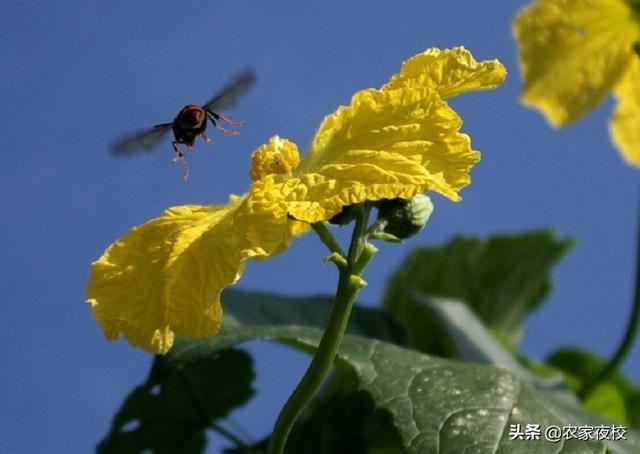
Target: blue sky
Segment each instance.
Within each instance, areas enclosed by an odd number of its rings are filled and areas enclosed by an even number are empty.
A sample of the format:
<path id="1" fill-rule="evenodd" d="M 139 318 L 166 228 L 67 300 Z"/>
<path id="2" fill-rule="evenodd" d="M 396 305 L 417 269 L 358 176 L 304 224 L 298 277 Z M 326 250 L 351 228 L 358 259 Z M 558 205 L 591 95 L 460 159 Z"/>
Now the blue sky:
<path id="1" fill-rule="evenodd" d="M 459 233 L 478 236 L 552 227 L 559 235 L 577 237 L 577 246 L 553 272 L 554 290 L 546 305 L 530 318 L 522 345 L 525 352 L 538 359 L 563 345 L 578 345 L 609 355 L 619 340 L 631 306 L 639 192 L 637 171 L 626 166 L 609 142 L 606 123 L 611 107 L 611 100 L 572 127 L 554 132 L 537 113 L 518 103 L 520 81 L 509 24 L 523 1 L 341 2 L 335 0 L 304 6 L 299 2 L 195 2 L 181 9 L 173 2 L 7 2 L 0 18 L 1 95 L 4 119 L 0 124 L 5 156 L 0 167 L 1 246 L 0 283 L 5 313 L 0 319 L 4 370 L 0 377 L 0 448 L 6 452 L 87 452 L 106 434 L 112 417 L 128 391 L 145 378 L 151 356 L 122 342 L 106 343 L 82 299 L 90 265 L 114 239 L 168 207 L 188 203 L 224 203 L 230 193 L 242 193 L 247 186 L 249 154 L 275 133 L 293 140 L 304 150 L 324 115 L 347 103 L 355 90 L 382 85 L 406 58 L 429 47 L 467 46 L 478 59 L 499 58 L 510 71 L 506 83 L 496 91 L 465 95 L 450 102 L 466 122 L 463 128 L 484 157 L 472 172 L 473 183 L 463 191 L 463 201 L 456 204 L 434 196 L 435 212 L 426 230 L 403 246 L 384 245 L 367 271 L 368 286 L 358 300 L 373 305 L 380 299 L 385 282 L 413 246 L 439 244 Z M 180 167 L 171 165 L 172 150 L 168 141 L 156 152 L 116 161 L 109 156 L 106 146 L 123 132 L 172 120 L 181 105 L 206 101 L 239 67 L 254 66 L 260 80 L 229 116 L 248 122 L 237 139 L 215 135 L 213 147 L 199 142 L 190 156 L 190 181 L 182 183 Z M 311 233 L 296 242 L 285 254 L 266 262 L 250 263 L 238 287 L 300 295 L 332 292 L 336 281 L 334 269 L 319 262 L 326 252 Z M 267 434 L 282 403 L 302 373 L 307 358 L 278 346 L 255 342 L 246 347 L 256 355 L 258 395 L 248 408 L 233 416 L 256 440 Z M 640 347 L 637 343 L 624 368 L 637 384 L 640 380 Z M 221 441 L 215 437 L 210 452 L 218 452 Z"/>

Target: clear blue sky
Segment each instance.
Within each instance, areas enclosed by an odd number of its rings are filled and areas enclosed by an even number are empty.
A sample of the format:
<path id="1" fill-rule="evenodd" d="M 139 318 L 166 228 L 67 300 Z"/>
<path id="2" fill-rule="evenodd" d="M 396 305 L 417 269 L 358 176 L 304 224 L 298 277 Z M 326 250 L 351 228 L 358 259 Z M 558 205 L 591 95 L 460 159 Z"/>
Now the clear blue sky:
<path id="1" fill-rule="evenodd" d="M 435 196 L 436 209 L 427 230 L 401 247 L 385 244 L 367 271 L 368 286 L 359 300 L 374 305 L 380 298 L 386 279 L 414 245 L 440 244 L 459 232 L 479 236 L 545 227 L 578 239 L 577 246 L 554 272 L 554 292 L 545 306 L 530 319 L 522 345 L 525 352 L 538 359 L 562 345 L 580 345 L 608 355 L 618 342 L 630 308 L 639 189 L 638 172 L 624 165 L 608 139 L 606 123 L 611 107 L 610 101 L 574 126 L 556 133 L 539 115 L 518 103 L 520 81 L 509 24 L 523 2 L 452 0 L 448 1 L 358 2 L 325 1 L 309 7 L 297 2 L 198 1 L 189 9 L 172 2 L 6 2 L 0 20 L 0 39 L 3 159 L 0 168 L 1 245 L 0 282 L 4 313 L 0 319 L 2 371 L 0 378 L 0 451 L 18 453 L 50 451 L 87 452 L 107 433 L 111 418 L 130 389 L 145 378 L 151 357 L 121 341 L 107 344 L 82 299 L 90 262 L 126 230 L 153 217 L 169 206 L 190 203 L 219 203 L 246 189 L 249 153 L 275 133 L 296 141 L 303 151 L 323 117 L 348 101 L 355 90 L 382 84 L 407 57 L 429 47 L 467 46 L 478 59 L 500 58 L 510 73 L 504 85 L 496 91 L 465 95 L 452 101 L 483 159 L 472 172 L 473 182 L 458 205 Z M 182 104 L 204 102 L 238 67 L 255 66 L 260 81 L 230 116 L 248 121 L 239 138 L 215 136 L 212 148 L 199 142 L 189 159 L 192 173 L 187 184 L 180 181 L 181 169 L 170 164 L 172 150 L 168 141 L 155 153 L 124 160 L 111 160 L 106 145 L 123 132 L 171 120 Z M 250 263 L 239 287 L 301 295 L 332 292 L 336 281 L 334 269 L 319 262 L 326 251 L 310 233 L 283 255 L 267 262 Z M 259 395 L 251 405 L 233 416 L 256 439 L 267 434 L 279 409 L 302 372 L 306 357 L 269 344 L 253 343 L 247 346 L 257 357 Z M 624 369 L 640 383 L 640 344 L 636 345 Z"/>

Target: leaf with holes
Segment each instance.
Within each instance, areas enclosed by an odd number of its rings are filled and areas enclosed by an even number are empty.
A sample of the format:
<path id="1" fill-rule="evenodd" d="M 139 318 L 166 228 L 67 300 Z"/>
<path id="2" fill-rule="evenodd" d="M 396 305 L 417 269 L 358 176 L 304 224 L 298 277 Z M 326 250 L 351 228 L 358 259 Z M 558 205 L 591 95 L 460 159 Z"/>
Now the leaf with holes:
<path id="1" fill-rule="evenodd" d="M 251 384 L 254 376 L 251 359 L 247 353 L 239 350 L 222 350 L 210 355 L 204 356 L 186 365 L 169 362 L 164 358 L 157 355 L 146 383 L 134 389 L 114 418 L 110 432 L 98 447 L 98 452 L 140 452 L 148 450 L 158 453 L 201 453 L 206 445 L 205 432 L 215 420 L 225 417 L 232 409 L 246 403 L 254 393 Z"/>

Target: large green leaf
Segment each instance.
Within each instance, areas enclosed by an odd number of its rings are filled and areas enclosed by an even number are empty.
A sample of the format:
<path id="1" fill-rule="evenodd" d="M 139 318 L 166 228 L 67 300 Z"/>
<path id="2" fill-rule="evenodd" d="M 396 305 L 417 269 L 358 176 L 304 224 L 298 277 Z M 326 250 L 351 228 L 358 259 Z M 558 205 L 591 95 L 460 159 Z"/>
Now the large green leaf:
<path id="1" fill-rule="evenodd" d="M 378 454 L 402 454 L 404 450 L 402 441 L 389 412 L 377 407 L 376 403 L 369 393 L 359 389 L 359 379 L 351 368 L 342 368 L 336 372 L 317 396 L 301 415 L 287 442 L 285 454 L 307 453 L 322 454 L 331 454 L 340 452 Z"/>
<path id="2" fill-rule="evenodd" d="M 439 326 L 443 328 L 456 352 L 455 357 L 463 361 L 492 365 L 507 369 L 517 377 L 534 385 L 542 391 L 552 393 L 577 403 L 576 399 L 573 394 L 569 392 L 561 374 L 557 372 L 553 375 L 547 374 L 544 378 L 533 373 L 519 362 L 511 352 L 495 339 L 486 327 L 466 304 L 453 300 L 434 297 L 430 298 L 415 293 L 411 296 L 416 299 L 416 304 L 421 304 L 435 316 Z"/>
<path id="3" fill-rule="evenodd" d="M 550 290 L 549 272 L 552 266 L 568 249 L 573 242 L 566 240 L 557 240 L 552 232 L 538 231 L 524 234 L 497 236 L 484 240 L 459 236 L 443 246 L 431 248 L 420 248 L 413 251 L 390 280 L 381 306 L 399 319 L 409 332 L 412 343 L 422 351 L 449 357 L 453 354 L 432 314 L 410 296 L 411 291 L 425 295 L 449 298 L 465 302 L 490 329 L 516 342 L 521 335 L 523 318 L 540 304 Z"/>
<path id="4" fill-rule="evenodd" d="M 159 355 L 155 358 L 150 375 L 144 384 L 134 389 L 114 418 L 110 432 L 97 448 L 99 453 L 136 453 L 145 451 L 159 453 L 201 453 L 206 445 L 205 432 L 215 420 L 225 417 L 230 410 L 243 404 L 254 394 L 250 384 L 253 378 L 252 363 L 249 354 L 239 350 L 218 350 L 187 364 L 171 363 Z"/>
<path id="5" fill-rule="evenodd" d="M 564 401 L 574 406 L 578 403 L 575 392 L 571 392 L 565 378 L 576 393 L 584 381 L 593 377 L 601 370 L 604 364 L 601 360 L 590 353 L 571 349 L 560 350 L 552 355 L 547 365 L 543 367 L 537 365 L 536 369 L 545 370 L 544 378 L 531 372 L 528 368 L 520 364 L 508 350 L 492 336 L 467 305 L 456 301 L 413 295 L 416 299 L 424 305 L 435 315 L 456 348 L 457 357 L 465 361 L 489 364 L 505 368 L 518 377 L 534 385 L 539 392 L 554 399 L 558 403 Z M 599 416 L 621 424 L 638 428 L 637 423 L 640 413 L 640 392 L 620 374 L 615 374 L 612 378 L 597 387 L 583 404 L 586 409 Z"/>
<path id="6" fill-rule="evenodd" d="M 329 296 L 289 297 L 270 293 L 242 291 L 235 289 L 225 291 L 222 298 L 225 312 L 223 332 L 232 326 L 245 325 L 292 325 L 311 326 L 324 329 L 330 311 L 333 298 Z M 349 333 L 382 340 L 400 345 L 409 345 L 405 329 L 390 315 L 373 308 L 369 308 L 355 305 L 352 311 L 347 331 Z"/>
<path id="7" fill-rule="evenodd" d="M 357 378 L 357 389 L 369 395 L 377 411 L 387 411 L 407 452 L 503 452 L 507 453 L 574 452 L 639 452 L 640 440 L 636 433 L 627 433 L 628 441 L 569 440 L 554 444 L 543 440 L 509 440 L 511 424 L 538 424 L 542 427 L 589 424 L 597 424 L 578 408 L 572 408 L 541 393 L 528 383 L 505 369 L 441 359 L 370 337 L 346 335 L 339 354 L 338 364 L 352 371 Z M 219 335 L 209 339 L 179 339 L 166 359 L 184 365 L 212 354 L 221 349 L 250 339 L 273 339 L 312 351 L 318 344 L 322 331 L 317 326 L 318 316 L 312 308 L 296 309 L 304 306 L 305 298 L 268 297 L 257 294 L 241 296 L 231 304 L 225 303 L 226 312 L 224 326 Z M 271 312 L 278 314 L 271 323 Z M 327 309 L 318 304 L 318 311 Z M 310 322 L 304 323 L 308 315 Z"/>

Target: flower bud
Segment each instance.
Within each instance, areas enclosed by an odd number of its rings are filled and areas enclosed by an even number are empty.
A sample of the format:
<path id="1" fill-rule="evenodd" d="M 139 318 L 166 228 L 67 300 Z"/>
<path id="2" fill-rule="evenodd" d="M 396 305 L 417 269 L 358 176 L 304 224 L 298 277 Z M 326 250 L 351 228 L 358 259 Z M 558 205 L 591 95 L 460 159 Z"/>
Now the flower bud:
<path id="1" fill-rule="evenodd" d="M 378 206 L 378 220 L 387 221 L 383 231 L 400 239 L 406 239 L 418 233 L 426 224 L 433 210 L 433 205 L 429 197 L 423 194 L 417 194 L 409 200 L 400 199 L 386 200 L 381 201 Z"/>

